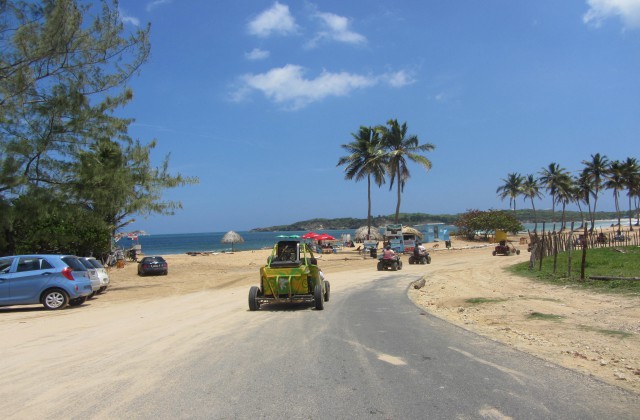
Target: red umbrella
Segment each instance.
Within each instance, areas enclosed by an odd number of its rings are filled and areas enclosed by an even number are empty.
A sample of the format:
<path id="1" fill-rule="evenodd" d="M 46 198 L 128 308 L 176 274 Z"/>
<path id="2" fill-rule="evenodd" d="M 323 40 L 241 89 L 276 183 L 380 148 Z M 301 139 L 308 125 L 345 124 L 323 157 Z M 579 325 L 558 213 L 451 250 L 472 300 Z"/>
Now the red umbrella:
<path id="1" fill-rule="evenodd" d="M 310 231 L 301 237 L 304 239 L 314 239 L 318 237 L 319 235 L 313 232 Z"/>
<path id="2" fill-rule="evenodd" d="M 332 236 L 326 233 L 324 233 L 315 237 L 315 239 L 319 241 L 328 240 L 334 240 L 336 239 Z"/>

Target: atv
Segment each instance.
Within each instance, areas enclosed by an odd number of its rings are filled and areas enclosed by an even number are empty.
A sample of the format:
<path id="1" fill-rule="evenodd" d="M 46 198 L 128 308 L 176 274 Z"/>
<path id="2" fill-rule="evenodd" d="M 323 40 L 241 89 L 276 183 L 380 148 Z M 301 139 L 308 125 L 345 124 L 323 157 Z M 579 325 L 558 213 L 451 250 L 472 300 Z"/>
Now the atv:
<path id="1" fill-rule="evenodd" d="M 381 257 L 378 259 L 377 268 L 378 271 L 387 270 L 389 269 L 393 271 L 400 270 L 402 269 L 402 262 L 400 257 L 401 256 L 397 255 L 392 258 L 385 258 Z"/>
<path id="2" fill-rule="evenodd" d="M 426 254 L 414 255 L 416 254 L 411 255 L 408 260 L 409 264 L 430 264 L 431 262 L 431 257 L 428 252 Z"/>
<path id="3" fill-rule="evenodd" d="M 330 285 L 328 281 L 324 279 L 311 249 L 308 244 L 294 240 L 278 241 L 274 247 L 266 265 L 260 268 L 260 286 L 252 286 L 249 291 L 248 304 L 251 311 L 260 309 L 261 304 L 268 303 L 298 302 L 313 303 L 317 310 L 324 310 L 324 302 L 329 301 Z"/>
<path id="4" fill-rule="evenodd" d="M 493 256 L 499 255 L 503 255 L 508 256 L 512 254 L 516 254 L 518 255 L 520 254 L 520 250 L 516 248 L 512 245 L 511 244 L 507 244 L 507 241 L 503 240 L 499 242 L 499 244 L 494 249 L 492 253 Z"/>

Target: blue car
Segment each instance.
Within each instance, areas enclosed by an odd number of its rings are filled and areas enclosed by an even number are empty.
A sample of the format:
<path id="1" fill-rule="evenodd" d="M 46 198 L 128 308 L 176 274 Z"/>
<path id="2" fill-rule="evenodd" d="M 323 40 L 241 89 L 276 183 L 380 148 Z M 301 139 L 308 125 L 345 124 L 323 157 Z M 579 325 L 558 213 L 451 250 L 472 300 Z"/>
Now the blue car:
<path id="1" fill-rule="evenodd" d="M 36 304 L 42 304 L 47 309 L 54 310 L 63 308 L 69 305 L 74 306 L 81 305 L 92 292 L 92 285 L 86 269 L 77 257 L 69 255 L 42 255 L 23 255 L 0 257 L 0 306 L 6 306 Z"/>

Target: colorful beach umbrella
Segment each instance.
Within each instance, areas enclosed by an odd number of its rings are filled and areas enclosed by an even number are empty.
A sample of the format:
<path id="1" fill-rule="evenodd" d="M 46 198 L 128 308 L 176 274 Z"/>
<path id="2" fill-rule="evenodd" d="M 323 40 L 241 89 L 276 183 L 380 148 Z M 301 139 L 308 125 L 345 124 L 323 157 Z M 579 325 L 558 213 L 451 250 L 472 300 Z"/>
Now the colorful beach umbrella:
<path id="1" fill-rule="evenodd" d="M 319 236 L 318 234 L 311 231 L 310 231 L 301 237 L 304 239 L 314 239 L 318 236 Z"/>
<path id="2" fill-rule="evenodd" d="M 334 240 L 336 239 L 332 236 L 326 233 L 323 233 L 314 238 L 315 239 L 319 241 L 328 240 Z"/>

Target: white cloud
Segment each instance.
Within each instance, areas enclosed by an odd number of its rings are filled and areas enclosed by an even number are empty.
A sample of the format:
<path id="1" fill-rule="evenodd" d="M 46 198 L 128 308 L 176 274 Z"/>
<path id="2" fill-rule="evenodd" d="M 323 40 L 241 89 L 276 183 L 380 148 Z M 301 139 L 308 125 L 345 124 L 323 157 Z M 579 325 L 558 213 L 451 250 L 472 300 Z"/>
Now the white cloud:
<path id="1" fill-rule="evenodd" d="M 318 32 L 314 39 L 308 43 L 308 47 L 314 47 L 321 39 L 327 39 L 350 44 L 362 44 L 367 42 L 366 37 L 349 29 L 349 20 L 348 18 L 331 13 L 325 13 L 319 12 L 314 15 L 323 22 L 326 30 Z"/>
<path id="2" fill-rule="evenodd" d="M 390 86 L 395 87 L 401 87 L 415 83 L 415 79 L 407 72 L 403 70 L 397 72 L 384 75 L 384 78 Z"/>
<path id="3" fill-rule="evenodd" d="M 395 88 L 407 84 L 409 79 L 403 71 L 380 76 L 360 75 L 346 72 L 332 73 L 324 70 L 316 79 L 305 78 L 305 69 L 297 65 L 288 64 L 280 68 L 275 68 L 261 74 L 248 74 L 241 77 L 242 87 L 234 92 L 233 99 L 238 101 L 243 99 L 253 91 L 262 92 L 268 99 L 292 109 L 299 109 L 314 102 L 320 101 L 327 97 L 334 96 L 345 96 L 355 90 L 371 87 L 384 82 Z"/>
<path id="4" fill-rule="evenodd" d="M 137 18 L 132 16 L 128 16 L 122 9 L 119 9 L 119 13 L 120 19 L 123 23 L 127 24 L 131 24 L 137 26 L 141 25 L 140 24 L 140 20 Z"/>
<path id="5" fill-rule="evenodd" d="M 274 33 L 286 35 L 287 34 L 296 32 L 298 28 L 292 15 L 290 14 L 288 6 L 275 2 L 271 8 L 266 10 L 259 15 L 248 24 L 249 33 L 261 37 L 267 37 Z"/>
<path id="6" fill-rule="evenodd" d="M 627 28 L 640 28 L 640 0 L 587 0 L 590 9 L 583 15 L 583 22 L 597 27 L 601 26 L 603 20 L 613 17 L 619 17 Z"/>
<path id="7" fill-rule="evenodd" d="M 148 3 L 147 2 L 146 9 L 147 11 L 151 11 L 157 7 L 162 5 L 172 3 L 173 0 L 154 0 Z"/>
<path id="8" fill-rule="evenodd" d="M 253 61 L 265 59 L 269 57 L 271 52 L 257 48 L 254 48 L 252 51 L 245 53 L 245 58 Z"/>

